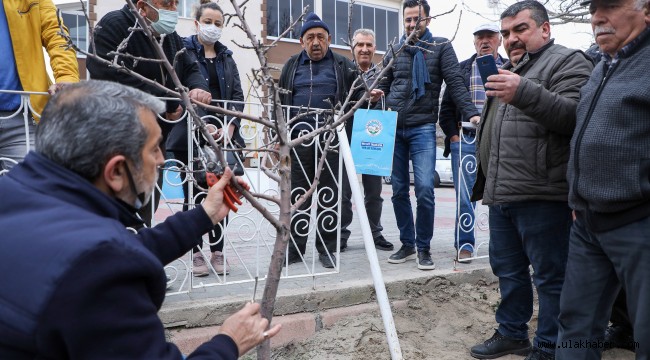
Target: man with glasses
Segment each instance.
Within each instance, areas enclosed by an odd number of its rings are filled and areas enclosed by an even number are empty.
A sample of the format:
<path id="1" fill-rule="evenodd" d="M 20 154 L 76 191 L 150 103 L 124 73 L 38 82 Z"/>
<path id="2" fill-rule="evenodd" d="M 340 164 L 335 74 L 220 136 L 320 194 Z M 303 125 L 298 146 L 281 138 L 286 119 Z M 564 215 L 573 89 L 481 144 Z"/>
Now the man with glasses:
<path id="1" fill-rule="evenodd" d="M 388 262 L 397 264 L 416 259 L 417 267 L 422 270 L 431 270 L 435 268 L 430 252 L 430 243 L 433 236 L 435 203 L 433 174 L 435 169 L 436 149 L 436 127 L 439 98 L 442 82 L 445 81 L 452 98 L 458 105 L 464 119 L 478 122 L 479 114 L 472 102 L 459 70 L 458 62 L 454 49 L 448 39 L 433 36 L 427 28 L 431 21 L 429 17 L 430 7 L 426 0 L 406 0 L 403 5 L 405 33 L 399 44 L 392 48 L 396 52 L 401 48 L 393 65 L 387 72 L 379 87 L 386 96 L 386 107 L 398 113 L 393 165 L 391 176 L 393 193 L 392 199 L 397 225 L 400 231 L 401 248 L 389 257 Z M 415 193 L 417 200 L 417 219 L 415 223 L 411 204 L 410 193 L 409 159 L 412 159 L 415 182 Z M 390 61 L 393 51 L 389 51 L 384 61 L 385 66 Z M 406 40 L 413 32 L 417 33 L 407 43 Z"/>

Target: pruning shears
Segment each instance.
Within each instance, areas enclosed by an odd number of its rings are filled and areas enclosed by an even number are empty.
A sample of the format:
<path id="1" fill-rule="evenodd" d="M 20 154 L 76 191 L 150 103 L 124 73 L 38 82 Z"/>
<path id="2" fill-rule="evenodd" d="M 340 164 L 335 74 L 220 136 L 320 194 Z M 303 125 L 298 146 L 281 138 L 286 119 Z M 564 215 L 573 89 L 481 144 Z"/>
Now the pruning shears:
<path id="1" fill-rule="evenodd" d="M 225 169 L 218 160 L 216 154 L 212 148 L 205 144 L 202 151 L 205 160 L 206 180 L 208 187 L 211 187 L 219 181 Z M 237 212 L 238 208 L 235 204 L 241 205 L 242 201 L 230 184 L 227 184 L 224 189 L 224 202 L 233 212 Z M 202 150 L 200 146 L 198 150 Z"/>

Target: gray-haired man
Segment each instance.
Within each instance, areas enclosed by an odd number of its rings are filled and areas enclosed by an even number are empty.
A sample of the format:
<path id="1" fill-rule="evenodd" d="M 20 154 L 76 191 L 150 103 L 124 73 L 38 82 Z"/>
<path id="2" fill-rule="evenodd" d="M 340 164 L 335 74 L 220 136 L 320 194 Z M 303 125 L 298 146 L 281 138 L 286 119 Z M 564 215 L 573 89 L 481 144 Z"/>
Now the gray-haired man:
<path id="1" fill-rule="evenodd" d="M 384 238 L 381 232 L 383 228 L 381 224 L 381 217 L 383 200 L 381 196 L 382 186 L 380 176 L 376 176 L 363 174 L 362 179 L 364 194 L 364 202 L 372 234 L 376 249 L 388 251 L 393 250 L 394 246 Z M 374 30 L 368 29 L 359 29 L 354 32 L 353 39 L 353 46 L 354 60 L 365 79 L 370 85 L 377 74 L 377 68 L 373 62 L 376 49 L 376 43 Z M 341 225 L 341 251 L 345 250 L 351 232 L 346 228 L 352 223 L 353 212 L 352 214 L 351 193 L 350 185 L 346 177 L 343 182 Z M 353 121 L 346 122 L 346 129 L 349 137 L 351 133 Z"/>
<path id="2" fill-rule="evenodd" d="M 0 244 L 0 271 L 15 271 L 18 275 L 4 277 L 0 292 L 0 359 L 64 358 L 69 359 L 111 358 L 118 359 L 184 359 L 178 348 L 165 340 L 164 327 L 157 315 L 165 296 L 166 277 L 163 266 L 188 252 L 204 234 L 228 214 L 229 208 L 223 203 L 223 190 L 233 174 L 229 169 L 209 191 L 205 201 L 194 209 L 174 215 L 154 228 L 145 228 L 135 233 L 129 230 L 142 223 L 135 215 L 134 205 L 151 197 L 159 168 L 164 162 L 160 147 L 162 135 L 155 116 L 165 109 L 163 103 L 152 96 L 135 89 L 111 82 L 89 81 L 67 86 L 52 98 L 43 112 L 36 134 L 36 151 L 32 152 L 6 176 L 0 178 L 0 213 L 9 215 L 0 217 L 0 228 L 4 229 Z M 278 325 L 266 331 L 269 322 L 259 315 L 259 304 L 249 304 L 225 321 L 217 334 L 186 358 L 235 359 L 280 330 Z"/>

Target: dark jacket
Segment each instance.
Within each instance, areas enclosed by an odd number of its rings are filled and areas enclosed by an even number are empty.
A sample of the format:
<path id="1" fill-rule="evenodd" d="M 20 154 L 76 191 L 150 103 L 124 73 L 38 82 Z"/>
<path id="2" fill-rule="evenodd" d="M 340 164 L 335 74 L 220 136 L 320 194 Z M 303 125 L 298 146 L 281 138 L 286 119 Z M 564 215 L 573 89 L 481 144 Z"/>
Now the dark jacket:
<path id="1" fill-rule="evenodd" d="M 572 208 L 586 217 L 588 227 L 593 231 L 610 230 L 650 216 L 650 88 L 647 81 L 648 77 L 647 60 L 650 56 L 650 27 L 619 53 L 618 61 L 609 67 L 605 61 L 601 61 L 594 70 L 590 79 L 581 89 L 581 100 L 578 106 L 576 130 L 571 142 L 571 154 L 567 176 L 570 184 L 569 201 Z"/>
<path id="2" fill-rule="evenodd" d="M 593 68 L 592 62 L 583 52 L 554 44 L 552 40 L 536 52 L 525 54 L 515 66 L 508 61 L 502 68 L 520 75 L 521 81 L 510 104 L 500 103 L 497 98 L 488 98 L 483 111 L 483 116 L 477 132 L 477 179 L 473 191 L 472 200 L 483 199 L 484 204 L 498 204 L 521 201 L 541 200 L 546 201 L 567 201 L 568 187 L 566 179 L 567 162 L 569 157 L 569 143 L 575 127 L 575 115 L 580 89 L 588 79 Z M 488 165 L 481 163 L 481 143 L 485 137 L 489 137 Z M 492 110 L 496 116 L 487 116 Z M 491 129 L 488 134 L 484 129 Z M 483 175 L 487 168 L 487 176 Z"/>
<path id="3" fill-rule="evenodd" d="M 134 26 L 136 19 L 126 4 L 122 9 L 109 12 L 96 25 L 94 33 L 94 42 L 95 50 L 98 56 L 113 61 L 113 57 L 107 53 L 116 51 L 121 42 L 130 35 L 129 28 Z M 92 79 L 112 81 L 131 86 L 153 95 L 161 97 L 170 97 L 167 93 L 132 76 L 97 61 L 89 56 L 86 65 Z M 169 89 L 175 89 L 172 79 L 160 64 L 142 61 L 137 62 L 125 56 L 119 56 L 117 62 L 145 77 L 162 84 Z M 182 84 L 191 89 L 197 88 L 209 91 L 207 84 L 200 72 L 198 65 L 188 54 L 184 53 L 176 59 L 175 71 Z M 153 46 L 142 31 L 134 31 L 126 47 L 121 51 L 131 55 L 146 58 L 157 59 L 158 57 Z M 177 52 L 183 48 L 182 38 L 175 32 L 164 37 L 163 48 L 166 57 L 170 63 L 174 65 L 174 58 Z M 179 105 L 179 101 L 167 101 L 167 112 L 174 112 Z M 162 121 L 158 121 L 165 136 L 171 129 L 173 125 Z"/>
<path id="4" fill-rule="evenodd" d="M 219 42 L 215 43 L 216 59 L 215 64 L 209 64 L 205 57 L 203 46 L 198 40 L 196 34 L 183 39 L 183 43 L 192 60 L 198 63 L 200 71 L 207 84 L 209 84 L 209 76 L 208 65 L 214 65 L 218 76 L 219 88 L 221 93 L 218 98 L 213 98 L 213 100 L 230 100 L 240 102 L 244 102 L 244 96 L 242 91 L 240 78 L 237 66 L 232 56 L 233 52 L 224 45 Z M 185 130 L 181 125 L 175 127 L 169 137 L 167 148 L 169 150 L 174 150 L 187 151 L 187 138 Z M 231 121 L 236 127 L 232 141 L 242 148 L 245 144 L 240 132 L 240 119 L 236 118 Z M 229 104 L 228 109 L 242 112 L 244 108 L 244 104 Z M 219 121 L 213 118 L 206 118 L 207 122 L 220 126 L 223 120 Z M 212 113 L 208 113 L 221 119 L 224 116 Z M 230 122 L 232 118 L 228 117 L 226 121 Z"/>
<path id="5" fill-rule="evenodd" d="M 463 117 L 460 110 L 452 99 L 451 94 L 448 90 L 443 93 L 443 98 L 441 104 L 439 116 L 439 125 L 445 134 L 445 148 L 443 156 L 447 157 L 450 152 L 450 138 L 454 136 L 459 136 L 459 131 Z M 473 56 L 465 60 L 460 63 L 460 72 L 467 90 L 469 94 L 470 81 L 472 70 L 472 66 L 478 54 L 474 54 Z M 498 54 L 501 63 L 505 63 L 504 58 Z"/>
<path id="6" fill-rule="evenodd" d="M 480 115 L 473 104 L 466 88 L 463 84 L 463 79 L 459 71 L 459 64 L 454 50 L 448 39 L 437 37 L 432 38 L 437 45 L 428 45 L 424 55 L 431 83 L 426 84 L 425 94 L 417 100 L 412 99 L 412 69 L 413 57 L 405 51 L 400 52 L 392 68 L 386 71 L 384 79 L 380 83 L 379 88 L 384 91 L 386 98 L 386 107 L 398 112 L 397 127 L 408 127 L 437 122 L 438 118 L 438 106 L 441 87 L 443 80 L 446 82 L 448 91 L 456 103 L 458 103 L 467 121 L 473 116 Z M 393 45 L 393 51 L 389 50 L 384 60 L 385 67 L 392 57 L 393 52 L 398 50 L 400 45 Z"/>
<path id="7" fill-rule="evenodd" d="M 347 58 L 330 50 L 334 58 L 335 70 L 337 82 L 337 87 L 335 99 L 337 103 L 343 104 L 350 90 L 355 79 L 358 74 L 357 69 L 353 62 Z M 292 96 L 291 92 L 294 84 L 294 78 L 302 52 L 294 55 L 287 61 L 282 69 L 279 81 L 279 87 L 290 91 L 280 94 L 282 105 L 292 105 Z"/>
<path id="8" fill-rule="evenodd" d="M 154 228 L 142 230 L 136 234 L 126 228 L 141 223 L 127 208 L 102 192 L 88 181 L 37 153 L 32 152 L 7 175 L 0 177 L 0 228 L 4 229 L 0 242 L 0 270 L 3 275 L 0 291 L 0 359 L 183 359 L 176 345 L 166 342 L 163 325 L 157 315 L 165 297 L 166 277 L 163 267 L 196 246 L 196 240 L 214 227 L 202 207 L 174 215 Z M 236 359 L 238 355 L 237 345 L 227 336 L 220 334 L 198 348 L 189 358 Z"/>

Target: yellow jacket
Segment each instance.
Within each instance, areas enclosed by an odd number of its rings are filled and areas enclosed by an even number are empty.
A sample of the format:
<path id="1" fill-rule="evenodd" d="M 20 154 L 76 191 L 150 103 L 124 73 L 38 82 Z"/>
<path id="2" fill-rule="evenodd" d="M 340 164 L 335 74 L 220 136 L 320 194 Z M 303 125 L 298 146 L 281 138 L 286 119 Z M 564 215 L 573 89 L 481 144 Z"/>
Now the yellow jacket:
<path id="1" fill-rule="evenodd" d="M 65 82 L 79 82 L 78 65 L 75 50 L 65 48 L 66 40 L 58 34 L 59 28 L 55 6 L 51 0 L 2 0 L 7 19 L 10 34 L 18 73 L 23 89 L 29 91 L 46 92 L 52 83 L 46 71 L 44 55 L 42 50 L 44 46 L 49 56 L 56 83 Z M 32 95 L 30 99 L 35 117 L 39 117 L 49 98 L 45 95 Z"/>

